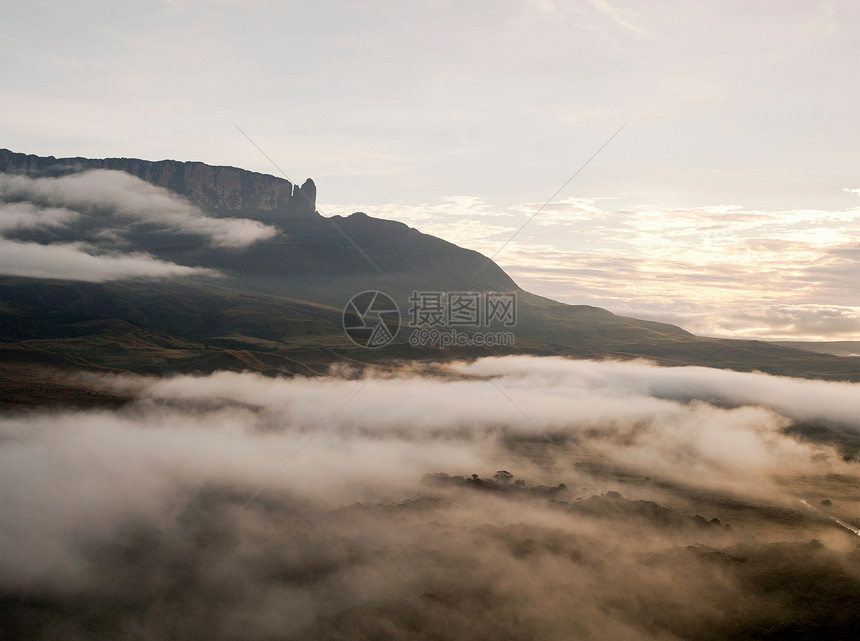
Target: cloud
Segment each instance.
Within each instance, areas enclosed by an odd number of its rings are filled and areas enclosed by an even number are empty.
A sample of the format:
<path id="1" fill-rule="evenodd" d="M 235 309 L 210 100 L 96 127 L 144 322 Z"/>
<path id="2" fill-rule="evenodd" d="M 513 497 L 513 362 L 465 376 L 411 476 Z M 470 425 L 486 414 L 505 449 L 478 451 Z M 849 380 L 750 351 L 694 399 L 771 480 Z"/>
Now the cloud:
<path id="1" fill-rule="evenodd" d="M 655 367 L 644 361 L 622 362 L 578 361 L 560 358 L 517 357 L 481 359 L 472 364 L 456 366 L 457 371 L 492 376 L 502 376 L 504 380 L 525 381 L 519 385 L 550 387 L 560 396 L 568 386 L 616 399 L 656 398 L 687 401 L 698 400 L 729 402 L 737 406 L 766 407 L 794 420 L 821 420 L 845 424 L 860 432 L 860 399 L 857 395 L 858 384 L 787 378 L 757 373 L 746 373 L 700 367 Z"/>
<path id="2" fill-rule="evenodd" d="M 451 364 L 425 376 L 418 366 L 355 376 L 281 379 L 229 372 L 168 378 L 86 375 L 90 385 L 133 394 L 135 401 L 118 410 L 66 411 L 9 415 L 0 419 L 0 496 L 5 512 L 0 531 L 0 610 L 23 630 L 63 629 L 70 639 L 139 636 L 162 638 L 184 628 L 211 639 L 244 638 L 432 638 L 671 639 L 772 630 L 776 619 L 789 631 L 807 630 L 825 619 L 842 631 L 838 613 L 859 583 L 847 531 L 798 502 L 826 495 L 846 523 L 860 470 L 829 447 L 800 442 L 782 429 L 803 416 L 845 422 L 857 430 L 857 386 L 689 368 L 660 369 L 645 363 L 604 363 L 520 357 Z M 523 486 L 466 481 L 473 471 L 488 480 L 498 469 L 510 470 Z M 782 572 L 778 597 L 768 587 L 775 572 Z"/>
<path id="3" fill-rule="evenodd" d="M 0 174 L 0 245 L 3 251 L 0 261 L 0 274 L 97 282 L 143 277 L 216 276 L 215 270 L 178 264 L 169 258 L 173 247 L 241 249 L 277 234 L 277 230 L 260 222 L 241 218 L 214 218 L 166 190 L 119 171 L 96 170 L 55 178 L 33 178 L 21 175 Z"/>
<path id="4" fill-rule="evenodd" d="M 42 207 L 65 208 L 99 221 L 105 227 L 121 228 L 126 225 L 156 225 L 167 229 L 203 236 L 214 246 L 231 247 L 245 247 L 255 242 L 273 237 L 277 232 L 273 227 L 253 220 L 238 218 L 214 218 L 167 190 L 120 171 L 94 170 L 56 178 L 32 178 L 21 175 L 0 174 L 0 195 L 5 200 L 25 200 Z M 4 207 L 3 217 L 7 215 Z"/>
<path id="5" fill-rule="evenodd" d="M 0 239 L 0 274 L 25 277 L 100 282 L 133 278 L 160 278 L 195 275 L 204 276 L 214 276 L 218 273 L 208 269 L 184 266 L 158 259 L 143 253 L 108 255 L 90 253 L 94 248 L 83 243 L 44 244 L 17 242 Z"/>
<path id="6" fill-rule="evenodd" d="M 8 230 L 48 227 L 61 227 L 80 218 L 78 213 L 65 208 L 41 208 L 29 202 L 16 202 L 10 203 L 0 202 L 0 232 Z"/>
<path id="7" fill-rule="evenodd" d="M 860 336 L 860 307 L 846 307 L 831 305 L 801 305 L 795 306 L 776 305 L 764 308 L 739 309 L 729 316 L 719 319 L 698 318 L 697 325 L 706 327 L 705 332 L 711 334 L 718 334 L 743 338 L 757 337 L 774 340 L 780 337 L 809 336 L 826 337 L 832 340 L 836 340 L 841 337 L 852 338 Z"/>
<path id="8" fill-rule="evenodd" d="M 644 34 L 643 30 L 638 26 L 631 22 L 622 15 L 621 11 L 607 0 L 587 0 L 592 7 L 608 16 L 618 25 L 622 27 L 626 30 L 640 35 Z"/>
<path id="9" fill-rule="evenodd" d="M 360 207 L 369 215 L 402 220 L 426 233 L 434 234 L 489 256 L 504 248 L 495 259 L 523 289 L 566 302 L 602 306 L 618 313 L 682 325 L 687 330 L 712 336 L 772 340 L 847 340 L 860 338 L 858 289 L 854 284 L 860 260 L 860 209 L 828 210 L 821 209 L 759 210 L 732 204 L 669 208 L 646 204 L 621 206 L 622 197 L 574 197 L 547 204 L 532 202 L 497 208 L 478 198 L 447 199 L 437 204 L 397 204 Z M 840 309 L 840 319 L 833 319 L 833 310 Z M 797 322 L 787 322 L 788 315 L 797 318 Z M 513 241 L 504 245 L 519 230 Z"/>

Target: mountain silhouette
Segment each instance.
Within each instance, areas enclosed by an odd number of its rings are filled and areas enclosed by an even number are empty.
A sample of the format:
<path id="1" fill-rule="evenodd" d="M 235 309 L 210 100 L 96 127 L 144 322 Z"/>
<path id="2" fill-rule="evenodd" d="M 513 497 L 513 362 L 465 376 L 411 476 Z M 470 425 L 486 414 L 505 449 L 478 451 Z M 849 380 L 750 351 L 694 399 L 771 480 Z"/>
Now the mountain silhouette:
<path id="1" fill-rule="evenodd" d="M 378 362 L 389 360 L 467 358 L 493 354 L 523 353 L 591 358 L 649 358 L 666 365 L 696 365 L 840 380 L 860 380 L 860 359 L 818 353 L 760 342 L 697 337 L 674 325 L 624 317 L 596 307 L 564 304 L 526 292 L 489 258 L 393 221 L 377 219 L 360 212 L 347 216 L 324 217 L 316 211 L 316 186 L 310 178 L 299 187 L 284 179 L 231 167 L 215 167 L 195 162 L 40 157 L 0 150 L 0 173 L 8 178 L 0 195 L 7 206 L 23 204 L 55 213 L 70 198 L 77 208 L 60 223 L 5 229 L 8 242 L 70 246 L 84 242 L 91 253 L 139 255 L 196 271 L 197 276 L 164 280 L 136 279 L 83 282 L 72 277 L 38 278 L 24 274 L 0 276 L 0 355 L 5 363 L 97 368 L 152 373 L 247 369 L 270 373 L 314 373 L 337 361 Z M 516 295 L 515 343 L 511 345 L 445 347 L 409 344 L 407 328 L 411 294 L 415 292 L 504 293 Z M 391 328 L 379 324 L 367 330 L 378 349 L 367 350 L 352 342 L 344 330 L 343 309 L 361 291 L 382 291 L 394 299 L 402 315 L 401 330 L 390 344 Z M 89 194 L 69 179 L 94 171 L 97 185 L 115 186 L 92 205 L 82 204 Z M 176 209 L 184 224 L 159 213 L 165 205 Z M 148 196 L 160 203 L 149 215 Z"/>

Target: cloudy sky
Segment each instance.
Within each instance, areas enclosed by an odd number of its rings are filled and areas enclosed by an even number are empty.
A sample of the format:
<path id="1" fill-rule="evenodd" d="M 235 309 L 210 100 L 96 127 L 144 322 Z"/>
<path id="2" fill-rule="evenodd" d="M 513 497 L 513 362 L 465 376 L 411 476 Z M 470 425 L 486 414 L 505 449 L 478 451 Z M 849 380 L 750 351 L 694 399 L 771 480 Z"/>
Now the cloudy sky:
<path id="1" fill-rule="evenodd" d="M 404 222 L 493 256 L 525 288 L 568 302 L 595 304 L 630 315 L 668 320 L 700 333 L 736 337 L 860 340 L 860 191 L 860 9 L 855 2 L 626 2 L 619 0 L 448 2 L 427 3 L 182 0 L 142 3 L 36 1 L 6 5 L 0 29 L 0 147 L 43 155 L 195 160 L 278 173 L 232 124 L 240 126 L 292 179 L 315 178 L 322 214 L 359 210 Z M 540 207 L 626 122 L 625 127 L 543 211 Z M 505 242 L 539 209 L 539 214 L 506 246 Z"/>

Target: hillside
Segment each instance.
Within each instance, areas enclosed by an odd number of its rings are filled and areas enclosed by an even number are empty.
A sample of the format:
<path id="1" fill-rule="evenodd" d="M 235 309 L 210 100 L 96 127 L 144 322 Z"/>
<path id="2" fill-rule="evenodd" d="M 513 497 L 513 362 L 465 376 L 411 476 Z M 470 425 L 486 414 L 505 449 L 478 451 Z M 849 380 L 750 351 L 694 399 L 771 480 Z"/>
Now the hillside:
<path id="1" fill-rule="evenodd" d="M 347 217 L 324 218 L 314 211 L 316 188 L 310 179 L 297 188 L 286 180 L 233 168 L 167 161 L 35 157 L 0 149 L 0 198 L 27 222 L 3 227 L 4 242 L 35 249 L 84 246 L 88 256 L 142 256 L 192 273 L 180 278 L 79 279 L 67 269 L 50 278 L 12 272 L 0 277 L 0 353 L 5 363 L 94 368 L 153 373 L 249 369 L 269 373 L 315 373 L 335 362 L 383 362 L 401 359 L 470 358 L 489 354 L 524 353 L 593 358 L 650 358 L 664 364 L 705 366 L 835 380 L 860 380 L 860 358 L 819 353 L 754 341 L 725 340 L 697 337 L 675 326 L 619 316 L 600 308 L 562 304 L 521 290 L 507 274 L 486 257 L 397 223 L 357 213 Z M 518 297 L 514 344 L 502 347 L 416 347 L 409 344 L 408 301 L 411 292 L 511 292 Z M 381 290 L 392 296 L 402 312 L 402 327 L 395 341 L 381 350 L 365 350 L 351 343 L 342 330 L 342 308 L 353 295 L 363 290 Z M 48 221 L 58 210 L 71 213 Z"/>

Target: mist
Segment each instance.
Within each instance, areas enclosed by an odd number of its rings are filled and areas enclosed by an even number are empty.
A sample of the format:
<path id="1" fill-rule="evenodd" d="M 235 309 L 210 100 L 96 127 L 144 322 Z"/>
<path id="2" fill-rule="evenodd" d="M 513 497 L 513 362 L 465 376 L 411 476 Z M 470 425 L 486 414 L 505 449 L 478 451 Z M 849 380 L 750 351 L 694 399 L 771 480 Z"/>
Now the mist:
<path id="1" fill-rule="evenodd" d="M 0 174 L 0 274 L 18 276 L 99 282 L 131 278 L 159 278 L 185 276 L 218 276 L 217 270 L 176 263 L 169 249 L 175 245 L 207 252 L 213 248 L 236 252 L 279 233 L 274 227 L 246 218 L 214 217 L 167 190 L 120 171 L 92 170 L 55 178 L 33 178 L 21 175 Z"/>
<path id="2" fill-rule="evenodd" d="M 47 244 L 15 242 L 0 238 L 0 274 L 14 276 L 95 282 L 101 282 L 133 278 L 162 278 L 182 276 L 218 276 L 217 270 L 186 266 L 158 259 L 146 253 L 95 253 L 96 249 L 86 243 L 61 243 Z"/>
<path id="3" fill-rule="evenodd" d="M 334 369 L 324 378 L 269 378 L 254 374 L 221 372 L 206 376 L 155 377 L 86 375 L 87 385 L 133 396 L 121 409 L 7 414 L 0 423 L 0 585 L 6 629 L 42 638 L 389 639 L 643 639 L 790 638 L 801 630 L 820 638 L 836 638 L 857 621 L 856 597 L 860 592 L 860 538 L 832 519 L 857 526 L 860 465 L 831 444 L 802 438 L 790 428 L 799 421 L 817 420 L 857 432 L 859 386 L 694 368 L 659 368 L 646 362 L 601 362 L 529 357 L 507 357 L 391 371 Z"/>
<path id="4" fill-rule="evenodd" d="M 253 220 L 241 218 L 215 218 L 168 190 L 121 171 L 97 169 L 55 178 L 33 178 L 21 175 L 0 174 L 0 194 L 5 201 L 21 201 L 49 209 L 65 208 L 90 218 L 101 218 L 101 225 L 121 229 L 125 224 L 140 224 L 157 225 L 175 231 L 192 233 L 204 237 L 214 246 L 242 247 L 275 236 L 275 228 Z"/>

